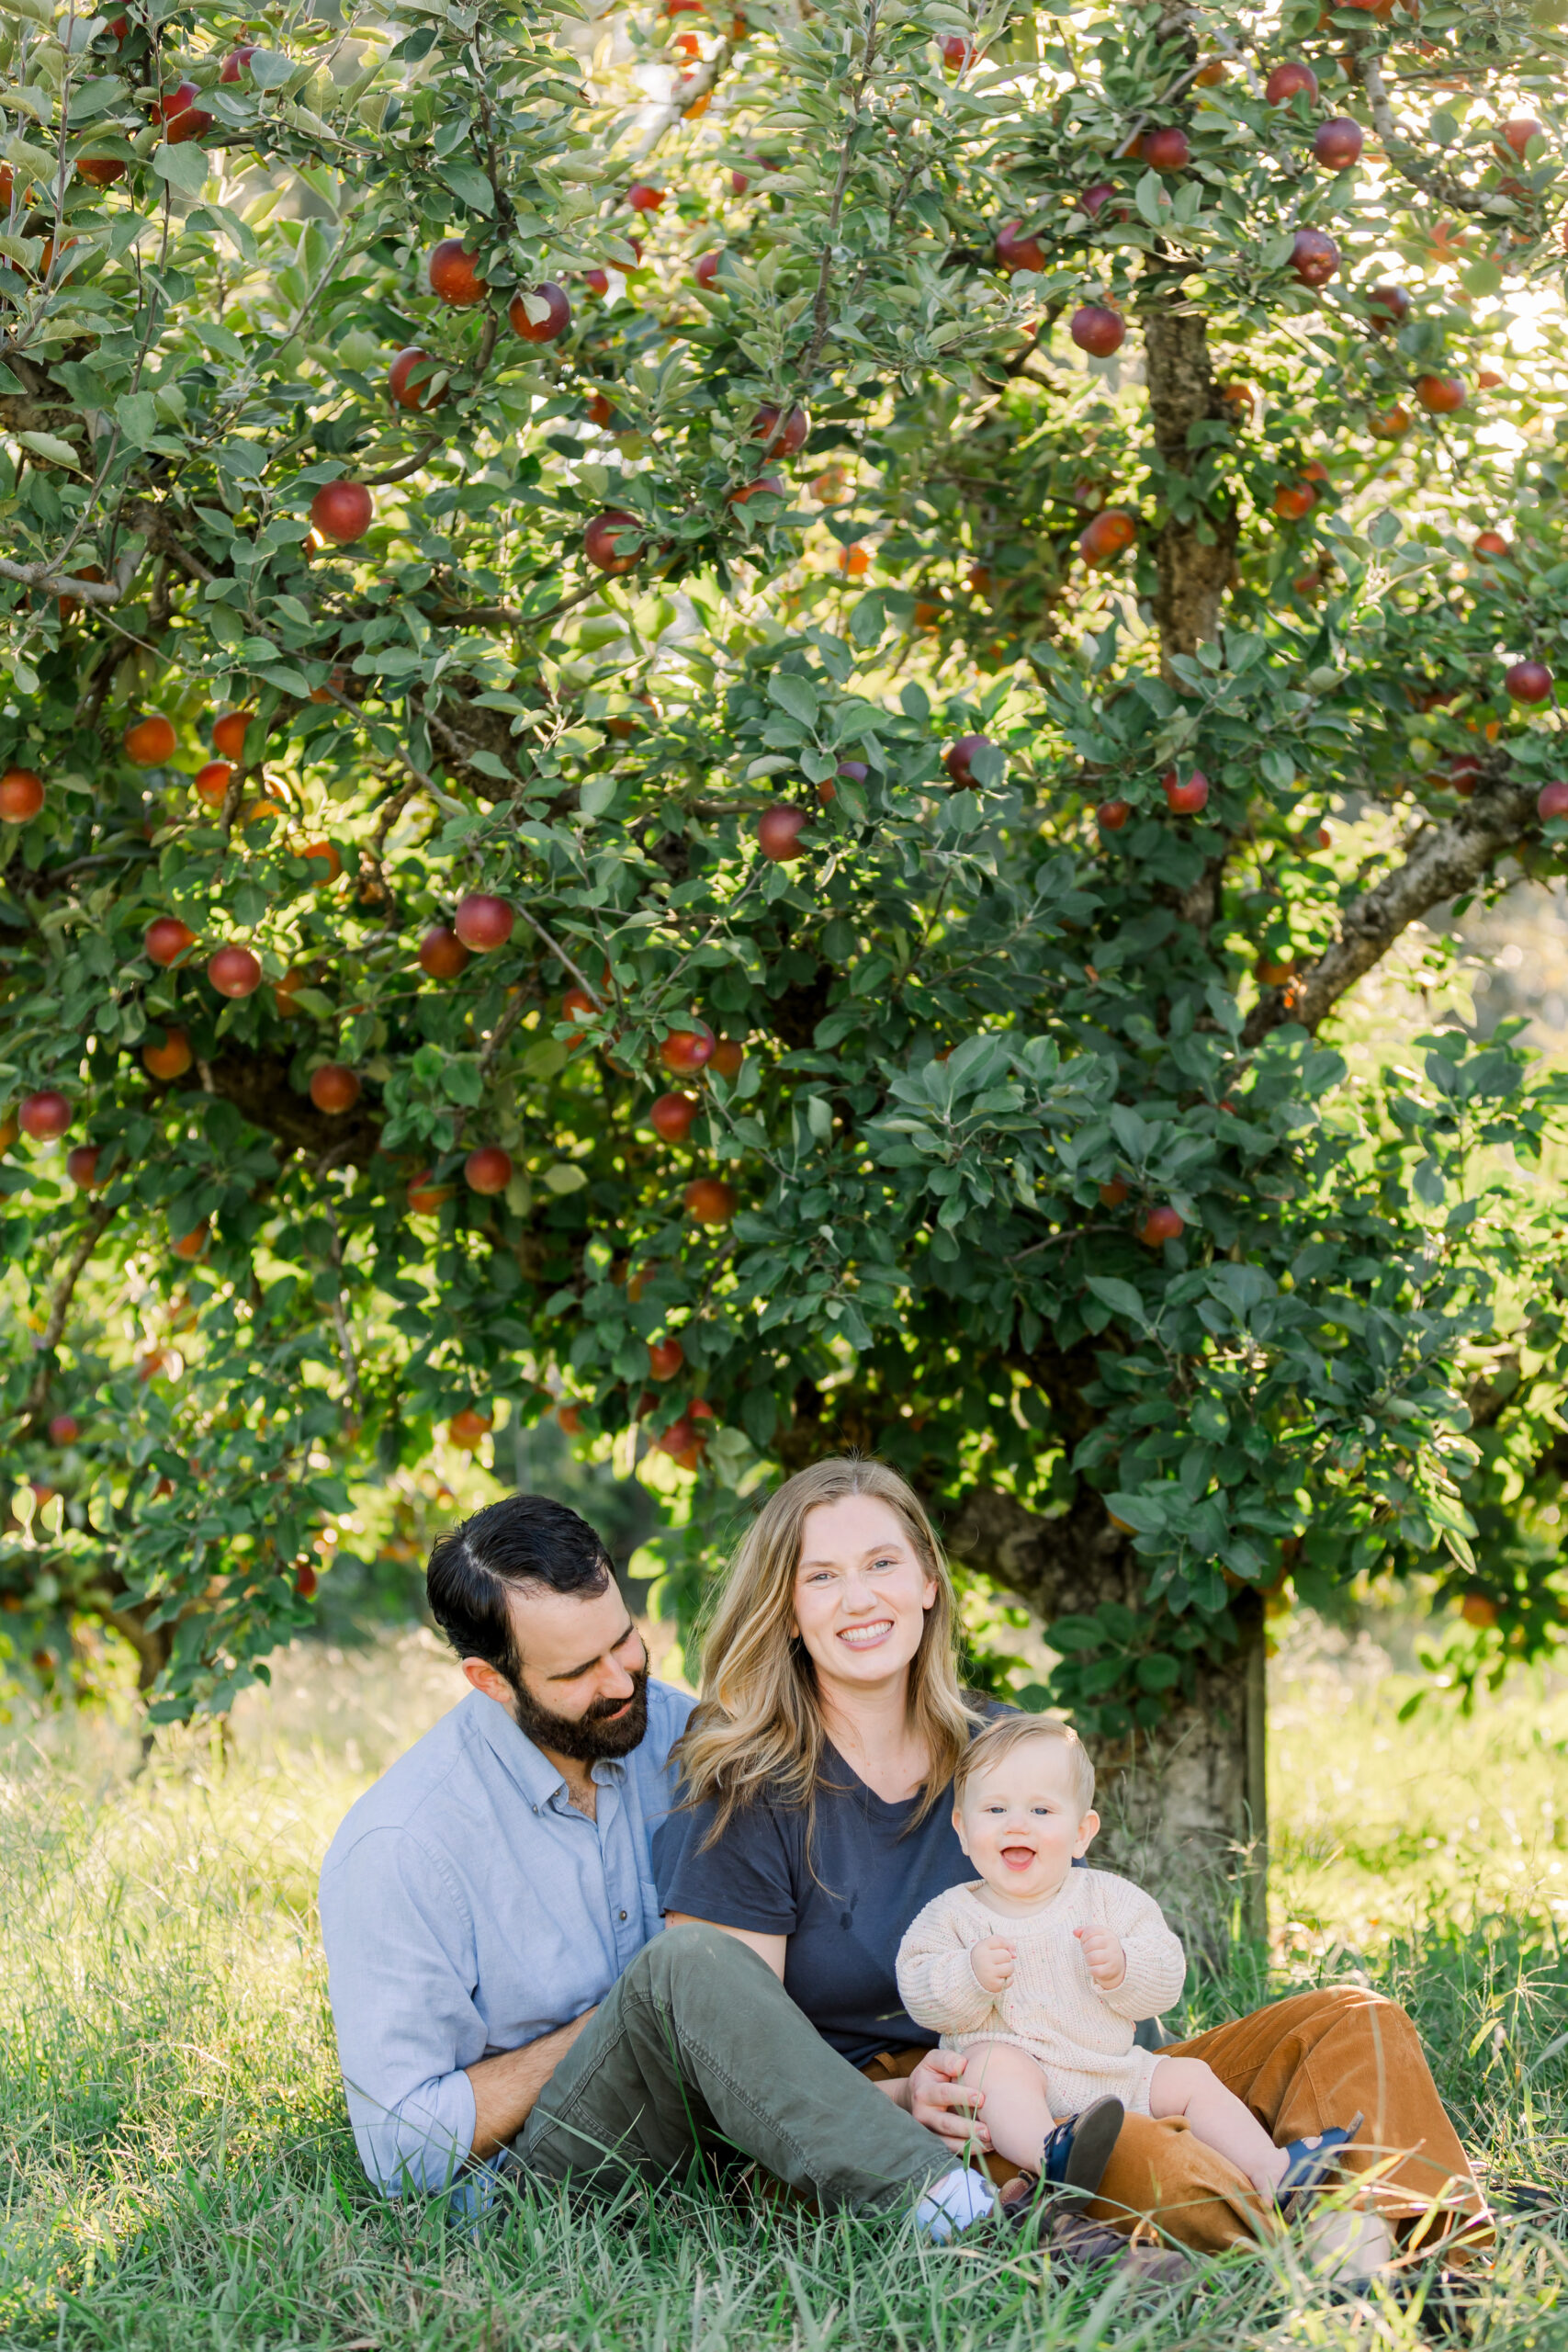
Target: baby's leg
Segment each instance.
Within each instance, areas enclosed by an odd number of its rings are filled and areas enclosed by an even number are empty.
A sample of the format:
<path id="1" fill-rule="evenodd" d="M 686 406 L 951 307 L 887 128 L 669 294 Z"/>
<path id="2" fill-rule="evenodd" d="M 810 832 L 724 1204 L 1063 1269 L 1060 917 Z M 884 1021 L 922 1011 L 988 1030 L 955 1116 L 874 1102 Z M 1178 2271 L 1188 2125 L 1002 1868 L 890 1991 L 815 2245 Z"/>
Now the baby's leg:
<path id="1" fill-rule="evenodd" d="M 1161 2058 L 1152 2071 L 1149 2086 L 1150 2111 L 1153 2118 L 1184 2117 L 1197 2138 L 1231 2160 L 1250 2180 L 1262 2197 L 1271 2199 L 1289 2161 L 1284 2150 L 1276 2146 L 1245 2104 L 1221 2083 L 1205 2062 L 1190 2058 Z"/>
<path id="2" fill-rule="evenodd" d="M 967 2047 L 963 2082 L 985 2093 L 983 2113 L 994 2151 L 1032 2176 L 1041 2170 L 1043 2140 L 1054 2122 L 1047 2096 L 1043 2072 L 1028 2052 L 1016 2044 L 985 2041 Z"/>

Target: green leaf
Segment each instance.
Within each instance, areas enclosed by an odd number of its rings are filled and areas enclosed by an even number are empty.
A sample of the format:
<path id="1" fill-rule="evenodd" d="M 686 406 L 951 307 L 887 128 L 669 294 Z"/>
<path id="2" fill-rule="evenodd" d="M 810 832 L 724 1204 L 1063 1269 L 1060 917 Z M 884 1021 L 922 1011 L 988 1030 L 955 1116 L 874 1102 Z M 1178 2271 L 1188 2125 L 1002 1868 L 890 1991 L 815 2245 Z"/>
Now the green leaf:
<path id="1" fill-rule="evenodd" d="M 190 196 L 200 196 L 209 171 L 209 161 L 198 141 L 188 141 L 174 145 L 163 141 L 154 149 L 151 161 L 157 175 L 172 187 Z"/>
<path id="2" fill-rule="evenodd" d="M 83 458 L 72 445 L 51 434 L 31 430 L 18 432 L 16 436 L 22 446 L 50 464 L 81 470 Z"/>
<path id="3" fill-rule="evenodd" d="M 440 166 L 437 175 L 444 185 L 468 209 L 489 215 L 493 214 L 495 207 L 494 190 L 488 175 L 475 165 L 448 162 Z"/>

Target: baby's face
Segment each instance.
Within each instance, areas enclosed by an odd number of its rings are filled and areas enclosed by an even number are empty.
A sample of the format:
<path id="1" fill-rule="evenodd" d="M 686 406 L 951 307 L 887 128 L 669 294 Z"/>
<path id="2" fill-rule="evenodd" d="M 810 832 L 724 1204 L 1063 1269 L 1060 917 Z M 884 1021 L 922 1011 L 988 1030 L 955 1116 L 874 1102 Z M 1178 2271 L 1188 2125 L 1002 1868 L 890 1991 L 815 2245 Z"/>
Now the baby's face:
<path id="1" fill-rule="evenodd" d="M 1083 1855 L 1099 1826 L 1098 1815 L 1083 1811 L 1073 1788 L 1066 1750 L 1056 1741 L 1029 1739 L 970 1782 L 953 1817 L 962 1846 L 985 1883 L 1002 1894 L 1027 1901 L 1055 1893 L 1076 1859 Z"/>

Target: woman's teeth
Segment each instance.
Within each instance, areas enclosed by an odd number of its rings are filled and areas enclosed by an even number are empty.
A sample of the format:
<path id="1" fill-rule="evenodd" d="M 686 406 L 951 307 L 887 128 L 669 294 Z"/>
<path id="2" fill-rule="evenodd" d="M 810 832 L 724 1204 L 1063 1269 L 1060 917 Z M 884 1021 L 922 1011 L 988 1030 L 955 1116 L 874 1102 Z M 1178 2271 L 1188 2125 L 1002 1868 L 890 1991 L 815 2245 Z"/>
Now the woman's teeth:
<path id="1" fill-rule="evenodd" d="M 838 1638 L 852 1646 L 867 1646 L 886 1635 L 892 1630 L 892 1621 L 879 1621 L 873 1624 L 847 1628 L 840 1631 Z"/>

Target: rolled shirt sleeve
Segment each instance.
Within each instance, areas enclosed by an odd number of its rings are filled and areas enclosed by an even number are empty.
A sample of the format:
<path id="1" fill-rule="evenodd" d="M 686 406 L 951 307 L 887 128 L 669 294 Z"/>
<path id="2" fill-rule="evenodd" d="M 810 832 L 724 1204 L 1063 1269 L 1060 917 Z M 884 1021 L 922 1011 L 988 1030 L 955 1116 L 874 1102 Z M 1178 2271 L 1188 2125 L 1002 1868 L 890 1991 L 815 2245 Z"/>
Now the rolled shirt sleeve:
<path id="1" fill-rule="evenodd" d="M 476 1977 L 474 1928 L 459 1885 L 433 1853 L 404 1829 L 370 1829 L 334 1860 L 321 1880 L 321 1914 L 348 2109 L 362 2163 L 370 2177 L 389 2195 L 446 2188 L 471 2153 L 476 2118 L 475 2096 L 465 2068 L 485 2054 L 486 2026 L 471 1995 Z"/>

